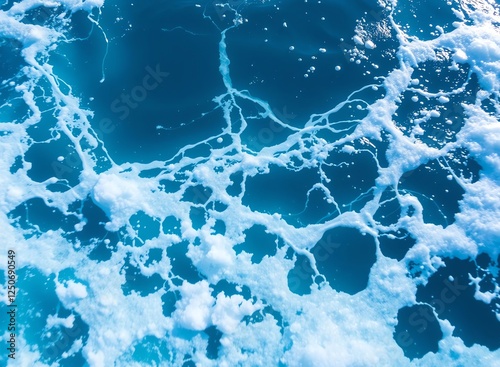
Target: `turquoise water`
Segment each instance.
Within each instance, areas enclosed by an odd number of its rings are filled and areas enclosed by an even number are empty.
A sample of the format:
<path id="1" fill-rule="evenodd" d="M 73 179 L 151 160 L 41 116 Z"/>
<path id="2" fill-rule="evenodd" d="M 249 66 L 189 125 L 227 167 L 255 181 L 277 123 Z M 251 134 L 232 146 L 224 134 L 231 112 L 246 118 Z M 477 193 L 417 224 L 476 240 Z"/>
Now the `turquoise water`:
<path id="1" fill-rule="evenodd" d="M 0 166 L 2 249 L 15 249 L 17 258 L 17 307 L 16 360 L 2 352 L 0 360 L 8 366 L 250 366 L 495 365 L 499 359 L 500 311 L 499 276 L 500 255 L 499 98 L 500 17 L 496 5 L 463 1 L 235 1 L 155 1 L 125 4 L 116 1 L 32 4 L 27 1 L 6 1 L 0 8 L 0 147 L 5 158 Z M 0 333 L 0 350 L 7 351 L 9 335 Z M 7 284 L 7 260 L 2 260 L 1 284 Z M 8 325 L 8 313 L 0 312 L 0 325 Z"/>

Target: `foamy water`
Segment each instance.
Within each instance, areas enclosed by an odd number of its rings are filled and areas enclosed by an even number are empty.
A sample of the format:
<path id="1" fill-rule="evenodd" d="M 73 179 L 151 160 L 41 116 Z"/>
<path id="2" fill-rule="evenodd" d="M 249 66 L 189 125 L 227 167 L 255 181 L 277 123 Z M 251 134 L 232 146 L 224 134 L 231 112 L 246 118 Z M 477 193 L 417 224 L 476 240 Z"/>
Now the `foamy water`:
<path id="1" fill-rule="evenodd" d="M 259 1 L 200 2 L 182 1 L 133 6 L 101 1 L 25 1 L 1 4 L 0 171 L 0 241 L 3 253 L 16 250 L 18 307 L 15 360 L 2 351 L 0 359 L 11 366 L 500 366 L 500 122 L 500 14 L 495 1 L 359 1 L 351 4 Z M 7 310 L 7 255 L 2 255 L 2 301 Z M 8 349 L 7 326 L 1 329 L 1 351 Z M 1 325 L 7 325 L 7 315 L 2 310 Z"/>

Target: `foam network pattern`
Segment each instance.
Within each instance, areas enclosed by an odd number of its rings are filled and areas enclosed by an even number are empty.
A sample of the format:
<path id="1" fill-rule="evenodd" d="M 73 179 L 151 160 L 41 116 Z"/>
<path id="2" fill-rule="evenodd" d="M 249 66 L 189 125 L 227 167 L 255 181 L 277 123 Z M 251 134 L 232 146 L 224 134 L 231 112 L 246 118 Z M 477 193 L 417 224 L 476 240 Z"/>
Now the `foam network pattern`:
<path id="1" fill-rule="evenodd" d="M 491 1 L 450 1 L 455 17 L 453 24 L 430 35 L 421 34 L 400 20 L 402 9 L 396 0 L 379 2 L 376 20 L 361 19 L 352 35 L 354 44 L 346 52 L 347 58 L 367 64 L 383 42 L 396 41 L 394 69 L 373 68 L 374 82 L 347 95 L 344 101 L 293 123 L 264 100 L 231 79 L 230 38 L 246 21 L 244 10 L 256 4 L 221 2 L 224 20 L 207 11 L 214 5 L 200 5 L 200 14 L 220 30 L 219 71 L 226 92 L 213 98 L 215 109 L 222 112 L 225 126 L 207 139 L 186 146 L 164 161 L 116 163 L 95 127 L 93 115 L 50 63 L 60 44 L 80 41 L 71 32 L 72 14 L 85 11 L 96 33 L 104 1 L 24 0 L 4 3 L 0 12 L 0 33 L 11 56 L 20 58 L 20 68 L 1 84 L 1 248 L 14 247 L 18 253 L 20 298 L 27 310 L 20 315 L 19 356 L 7 366 L 258 366 L 424 366 L 498 365 L 500 323 L 498 269 L 500 226 L 500 42 L 498 9 Z M 36 145 L 61 144 L 70 148 L 78 174 L 71 179 L 38 176 L 27 156 Z M 458 304 L 484 314 L 492 337 L 483 339 L 473 325 L 457 326 L 462 321 L 453 310 Z M 279 138 L 260 146 L 252 145 L 252 126 L 263 120 L 271 121 Z M 36 24 L 32 13 L 43 8 L 51 15 Z M 443 73 L 442 84 L 437 88 L 428 81 Z M 438 335 L 434 345 L 426 345 L 421 336 L 431 339 Z M 262 194 L 262 201 L 249 199 Z"/>

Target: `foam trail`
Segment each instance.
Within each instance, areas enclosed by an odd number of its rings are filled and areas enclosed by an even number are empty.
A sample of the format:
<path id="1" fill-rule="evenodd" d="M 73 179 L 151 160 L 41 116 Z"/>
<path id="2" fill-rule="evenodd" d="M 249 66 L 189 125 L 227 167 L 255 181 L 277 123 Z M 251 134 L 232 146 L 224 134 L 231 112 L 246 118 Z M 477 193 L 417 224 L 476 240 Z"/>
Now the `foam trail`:
<path id="1" fill-rule="evenodd" d="M 187 143 L 166 159 L 121 163 L 114 155 L 112 139 L 99 133 L 96 113 L 85 107 L 86 92 L 66 81 L 54 57 L 60 48 L 92 37 L 75 37 L 71 30 L 83 12 L 90 28 L 100 29 L 107 49 L 100 65 L 101 85 L 111 77 L 105 74 L 113 44 L 104 20 L 104 1 L 22 1 L 2 5 L 0 12 L 0 37 L 10 42 L 4 51 L 21 61 L 4 73 L 0 91 L 0 143 L 1 227 L 3 248 L 15 248 L 18 258 L 20 312 L 17 360 L 0 357 L 9 366 L 152 366 L 231 366 L 275 365 L 279 366 L 474 365 L 495 366 L 500 359 L 497 333 L 500 324 L 498 272 L 500 227 L 500 124 L 500 46 L 498 6 L 488 1 L 457 1 L 446 5 L 452 21 L 427 32 L 416 32 L 411 8 L 395 0 L 383 2 L 357 22 L 344 53 L 347 67 L 358 65 L 369 82 L 351 89 L 300 119 L 278 110 L 251 85 L 242 85 L 236 50 L 246 26 L 261 20 L 256 14 L 272 10 L 284 18 L 279 27 L 294 30 L 286 4 L 248 2 L 199 5 L 189 1 L 176 4 L 180 10 L 191 9 L 216 32 L 220 88 L 203 116 L 218 115 L 224 123 L 207 137 Z M 474 310 L 475 320 L 489 325 L 479 332 L 459 317 L 464 308 Z M 394 56 L 394 67 L 375 64 L 376 55 Z M 58 152 L 49 172 L 39 167 L 53 150 Z M 161 29 L 184 29 L 189 37 L 206 37 L 206 33 L 170 25 Z M 46 15 L 40 23 L 32 17 L 39 10 Z M 307 80 L 321 71 L 309 66 Z M 175 131 L 158 123 L 156 131 Z M 6 304 L 6 286 L 2 286 L 2 302 Z M 0 344 L 7 345 L 8 335 L 2 334 Z M 340 74 L 347 68 L 329 65 Z M 316 52 L 329 56 L 327 47 Z"/>

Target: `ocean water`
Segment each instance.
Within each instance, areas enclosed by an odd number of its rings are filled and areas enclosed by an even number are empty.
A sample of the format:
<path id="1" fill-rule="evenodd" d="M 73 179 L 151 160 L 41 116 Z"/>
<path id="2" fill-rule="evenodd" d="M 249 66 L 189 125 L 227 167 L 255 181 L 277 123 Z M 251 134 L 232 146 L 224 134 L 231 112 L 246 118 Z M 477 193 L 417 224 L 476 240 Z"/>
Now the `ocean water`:
<path id="1" fill-rule="evenodd" d="M 500 366 L 500 5 L 492 0 L 252 0 L 206 1 L 174 0 L 125 3 L 113 0 L 5 0 L 0 6 L 0 295 L 0 364 L 10 366 L 112 367 L 116 366 Z"/>

